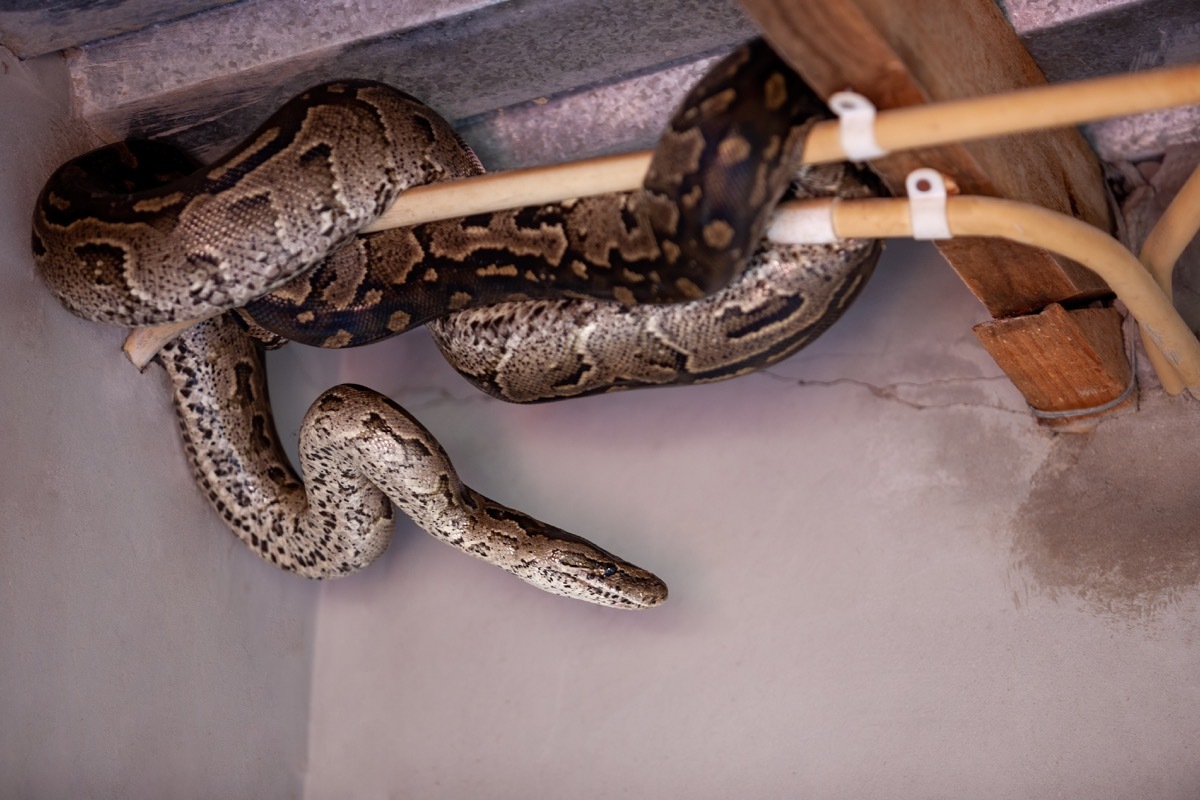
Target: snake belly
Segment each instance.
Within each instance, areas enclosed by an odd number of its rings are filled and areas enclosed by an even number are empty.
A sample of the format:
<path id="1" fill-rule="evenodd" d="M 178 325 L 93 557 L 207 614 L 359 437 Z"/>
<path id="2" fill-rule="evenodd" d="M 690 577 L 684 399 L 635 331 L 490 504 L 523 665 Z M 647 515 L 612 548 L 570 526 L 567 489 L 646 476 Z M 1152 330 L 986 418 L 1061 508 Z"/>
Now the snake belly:
<path id="1" fill-rule="evenodd" d="M 198 324 L 162 350 L 158 357 L 172 385 L 180 432 L 196 481 L 229 528 L 254 552 L 277 567 L 311 578 L 343 577 L 368 565 L 387 548 L 394 525 L 392 503 L 437 539 L 497 566 L 548 592 L 617 608 L 649 608 L 666 600 L 667 588 L 660 579 L 581 538 L 495 502 L 462 484 L 443 448 L 419 422 L 385 396 L 359 386 L 339 385 L 320 394 L 301 423 L 299 454 L 303 481 L 293 472 L 276 433 L 268 397 L 261 347 L 233 315 L 225 314 Z"/>
<path id="2" fill-rule="evenodd" d="M 588 300 L 552 300 L 507 304 L 461 312 L 428 324 L 434 340 L 449 363 L 474 386 L 499 399 L 520 403 L 531 403 L 633 388 L 719 381 L 763 369 L 790 356 L 828 329 L 858 296 L 874 269 L 882 249 L 878 240 L 859 240 L 822 245 L 782 245 L 766 241 L 755 253 L 746 271 L 727 287 L 701 300 L 673 305 L 626 307 Z M 791 192 L 792 197 L 866 197 L 882 191 L 872 174 L 845 164 L 801 168 Z"/>

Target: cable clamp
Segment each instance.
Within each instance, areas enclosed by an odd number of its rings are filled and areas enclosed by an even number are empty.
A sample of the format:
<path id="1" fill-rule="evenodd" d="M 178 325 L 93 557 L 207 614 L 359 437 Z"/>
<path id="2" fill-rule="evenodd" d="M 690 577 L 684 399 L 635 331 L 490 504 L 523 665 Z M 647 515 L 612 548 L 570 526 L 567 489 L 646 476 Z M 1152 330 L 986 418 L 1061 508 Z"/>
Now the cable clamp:
<path id="1" fill-rule="evenodd" d="M 943 177 L 938 171 L 931 168 L 922 168 L 910 172 L 906 179 L 906 190 L 909 201 L 912 238 L 919 240 L 944 239 L 953 238 L 947 221 L 946 206 L 947 191 Z"/>
<path id="2" fill-rule="evenodd" d="M 850 161 L 861 162 L 887 155 L 887 151 L 880 147 L 875 137 L 876 108 L 866 97 L 851 91 L 843 91 L 832 94 L 827 102 L 830 108 L 839 119 L 839 133 L 841 148 Z"/>

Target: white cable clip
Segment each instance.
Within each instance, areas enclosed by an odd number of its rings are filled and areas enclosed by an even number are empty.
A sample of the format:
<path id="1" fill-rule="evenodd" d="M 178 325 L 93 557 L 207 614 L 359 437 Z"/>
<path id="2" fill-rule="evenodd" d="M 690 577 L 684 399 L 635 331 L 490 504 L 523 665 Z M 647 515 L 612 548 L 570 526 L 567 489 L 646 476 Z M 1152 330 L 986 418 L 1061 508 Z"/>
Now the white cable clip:
<path id="1" fill-rule="evenodd" d="M 861 162 L 887 155 L 887 151 L 880 147 L 875 137 L 875 130 L 876 109 L 869 99 L 853 91 L 842 91 L 831 95 L 828 101 L 829 108 L 839 117 L 839 136 L 842 149 L 848 159 L 855 162 Z"/>
<path id="2" fill-rule="evenodd" d="M 938 171 L 931 168 L 922 168 L 910 172 L 906 179 L 906 187 L 910 208 L 910 216 L 913 239 L 924 240 L 953 238 L 949 228 L 946 210 L 947 191 L 943 177 Z"/>

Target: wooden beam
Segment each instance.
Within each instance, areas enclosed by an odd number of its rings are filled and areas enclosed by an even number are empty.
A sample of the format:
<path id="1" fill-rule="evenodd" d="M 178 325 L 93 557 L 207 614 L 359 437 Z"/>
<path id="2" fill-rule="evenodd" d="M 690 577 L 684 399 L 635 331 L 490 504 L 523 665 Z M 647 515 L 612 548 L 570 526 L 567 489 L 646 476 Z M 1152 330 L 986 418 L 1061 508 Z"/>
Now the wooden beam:
<path id="1" fill-rule="evenodd" d="M 1058 304 L 1051 304 L 1039 314 L 986 322 L 975 326 L 974 333 L 1035 410 L 1051 411 L 1052 416 L 1038 418 L 1049 427 L 1075 429 L 1092 424 L 1098 416 L 1136 403 L 1136 394 L 1129 390 L 1132 377 L 1121 329 L 1121 314 L 1112 307 L 1067 310 Z M 1096 414 L 1077 413 L 1101 408 Z"/>
<path id="2" fill-rule="evenodd" d="M 851 88 L 884 109 L 977 96 L 1045 84 L 1045 79 L 993 0 L 744 0 L 740 1 L 774 47 L 822 97 Z M 1075 129 L 1061 129 L 899 153 L 870 162 L 894 193 L 903 194 L 904 176 L 917 167 L 932 167 L 953 179 L 962 193 L 1017 199 L 1075 216 L 1109 233 L 1114 228 L 1100 164 L 1082 136 Z M 1074 262 L 1037 249 L 998 240 L 966 238 L 937 243 L 942 254 L 994 317 L 1010 317 L 1037 312 L 1054 302 L 1078 305 L 1111 295 L 1101 278 Z M 1032 348 L 1057 361 L 1039 364 L 1048 386 L 1039 387 L 1036 376 L 1010 375 L 1033 407 L 1049 411 L 1078 407 L 1054 405 L 1074 401 L 1053 389 L 1057 374 L 1095 382 L 1076 387 L 1081 396 L 1103 396 L 1116 381 L 1126 388 L 1121 370 L 1106 374 L 1072 368 L 1093 357 L 1092 346 L 1077 337 L 1057 342 L 1069 332 L 1061 326 L 1028 324 L 1018 339 L 992 337 L 989 349 L 1003 367 L 1017 364 L 1015 356 Z M 1120 318 L 1104 314 L 1093 322 L 1112 329 L 1101 338 L 1120 337 Z M 1004 350 L 1012 341 L 1013 358 Z"/>
<path id="3" fill-rule="evenodd" d="M 989 94 L 1046 83 L 993 0 L 846 0 L 834 4 L 819 0 L 742 0 L 770 42 L 822 97 L 850 87 L 882 109 Z M 904 177 L 915 167 L 932 167 L 953 178 L 963 193 L 1002 197 L 1030 202 L 1078 217 L 1109 232 L 1112 226 L 1100 165 L 1079 133 L 1073 129 L 1041 132 L 895 154 L 870 163 L 895 193 L 902 194 Z M 1072 302 L 1107 294 L 1105 284 L 1086 269 L 1046 253 L 992 241 L 951 241 L 939 245 L 943 254 L 994 317 L 1033 312 L 1052 302 Z"/>

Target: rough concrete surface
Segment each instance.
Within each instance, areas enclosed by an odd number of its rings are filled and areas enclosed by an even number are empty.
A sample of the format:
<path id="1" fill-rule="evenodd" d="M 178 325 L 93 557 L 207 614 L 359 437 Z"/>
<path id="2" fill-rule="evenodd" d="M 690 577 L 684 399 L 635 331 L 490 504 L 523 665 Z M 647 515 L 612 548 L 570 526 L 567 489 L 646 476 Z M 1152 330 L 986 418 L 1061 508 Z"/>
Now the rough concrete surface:
<path id="1" fill-rule="evenodd" d="M 1013 566 L 1022 576 L 1025 588 L 1055 597 L 1066 595 L 1084 601 L 1090 612 L 1133 623 L 1149 621 L 1170 605 L 1193 601 L 1200 581 L 1200 478 L 1178 459 L 1179 437 L 1196 423 L 1196 403 L 1166 398 L 1156 392 L 1143 401 L 1140 414 L 1126 414 L 1102 424 L 1093 436 L 1059 438 L 1034 477 L 1031 491 L 1014 520 Z"/>
<path id="2" fill-rule="evenodd" d="M 1109 420 L 1090 436 L 1055 437 L 1039 429 L 969 331 L 986 314 L 929 246 L 894 243 L 861 300 L 835 329 L 803 353 L 764 374 L 706 387 L 644 391 L 535 407 L 513 407 L 480 397 L 445 366 L 422 333 L 341 355 L 286 348 L 273 358 L 272 388 L 286 431 L 321 389 L 337 381 L 365 382 L 398 398 L 440 437 L 467 481 L 489 494 L 601 543 L 665 577 L 673 593 L 665 607 L 644 613 L 614 612 L 545 596 L 496 570 L 453 552 L 402 521 L 391 551 L 358 578 L 324 586 L 317 616 L 307 798 L 340 797 L 349 785 L 365 796 L 425 797 L 630 796 L 1094 798 L 1193 797 L 1200 788 L 1200 672 L 1194 478 L 1187 466 L 1200 406 L 1150 392 L 1139 411 Z"/>

